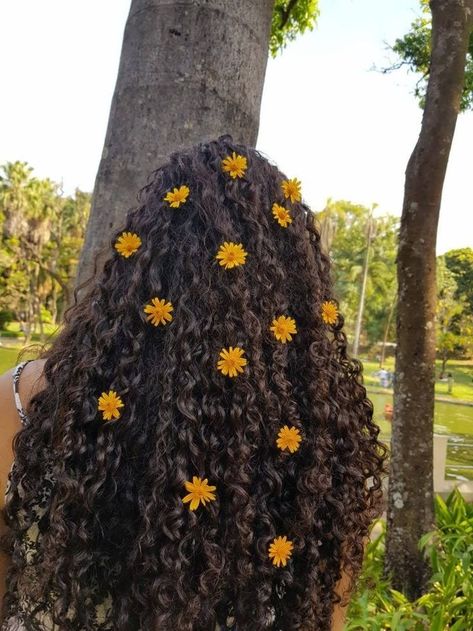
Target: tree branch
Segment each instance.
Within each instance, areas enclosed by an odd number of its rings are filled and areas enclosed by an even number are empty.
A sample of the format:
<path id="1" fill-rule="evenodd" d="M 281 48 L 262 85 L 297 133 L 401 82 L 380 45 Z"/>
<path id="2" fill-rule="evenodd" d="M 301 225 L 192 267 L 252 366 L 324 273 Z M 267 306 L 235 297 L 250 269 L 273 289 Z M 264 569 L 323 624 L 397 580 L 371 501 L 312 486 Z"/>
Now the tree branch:
<path id="1" fill-rule="evenodd" d="M 283 29 L 286 25 L 289 19 L 291 13 L 296 4 L 297 4 L 298 0 L 289 0 L 289 1 L 285 10 L 281 10 L 281 18 L 280 29 Z"/>

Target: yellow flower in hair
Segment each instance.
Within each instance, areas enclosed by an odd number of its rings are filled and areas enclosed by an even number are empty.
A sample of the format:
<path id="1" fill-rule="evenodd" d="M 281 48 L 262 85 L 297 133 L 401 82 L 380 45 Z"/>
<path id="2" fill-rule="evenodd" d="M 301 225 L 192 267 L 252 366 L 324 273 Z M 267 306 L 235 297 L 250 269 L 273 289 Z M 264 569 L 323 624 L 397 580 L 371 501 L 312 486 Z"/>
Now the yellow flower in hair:
<path id="1" fill-rule="evenodd" d="M 292 335 L 297 334 L 297 330 L 295 322 L 293 318 L 282 315 L 274 319 L 270 328 L 277 340 L 285 343 L 292 340 Z"/>
<path id="2" fill-rule="evenodd" d="M 243 356 L 245 351 L 238 347 L 230 347 L 227 349 L 223 348 L 219 355 L 221 359 L 218 362 L 217 367 L 224 376 L 235 377 L 240 373 L 244 373 L 243 366 L 247 365 L 247 361 Z"/>
<path id="3" fill-rule="evenodd" d="M 337 305 L 332 301 L 325 301 L 322 305 L 322 318 L 325 323 L 331 325 L 335 324 L 337 321 L 339 313 Z"/>
<path id="4" fill-rule="evenodd" d="M 164 201 L 169 202 L 170 206 L 177 209 L 180 205 L 185 203 L 190 192 L 190 190 L 187 186 L 183 185 L 178 188 L 176 187 L 171 191 L 168 192 L 164 198 Z"/>
<path id="5" fill-rule="evenodd" d="M 157 297 L 154 297 L 144 308 L 144 313 L 150 314 L 145 317 L 155 326 L 162 324 L 164 325 L 171 321 L 173 318 L 170 312 L 173 311 L 173 307 L 171 303 Z"/>
<path id="6" fill-rule="evenodd" d="M 277 446 L 283 451 L 287 449 L 293 454 L 299 447 L 301 441 L 300 430 L 294 426 L 288 427 L 288 425 L 284 425 L 280 430 L 278 434 L 278 438 L 276 441 Z"/>
<path id="7" fill-rule="evenodd" d="M 224 242 L 224 244 L 220 247 L 216 257 L 220 265 L 225 267 L 225 269 L 230 269 L 244 264 L 246 259 L 247 253 L 244 249 L 242 244 L 238 244 L 231 242 Z"/>
<path id="8" fill-rule="evenodd" d="M 292 218 L 288 209 L 276 203 L 274 203 L 272 207 L 272 213 L 274 217 L 277 221 L 279 225 L 285 228 L 292 222 Z"/>
<path id="9" fill-rule="evenodd" d="M 108 392 L 103 392 L 100 397 L 98 401 L 98 410 L 103 413 L 103 420 L 108 420 L 117 419 L 120 417 L 120 413 L 119 408 L 125 407 L 121 399 L 113 389 Z"/>
<path id="10" fill-rule="evenodd" d="M 301 201 L 301 182 L 296 178 L 285 180 L 281 183 L 281 185 L 284 196 L 286 199 L 290 198 L 290 201 L 293 203 L 297 201 Z"/>
<path id="11" fill-rule="evenodd" d="M 129 232 L 123 232 L 119 237 L 115 244 L 115 248 L 123 257 L 128 258 L 138 250 L 142 243 L 141 239 L 137 234 Z"/>
<path id="12" fill-rule="evenodd" d="M 284 536 L 283 537 L 279 536 L 274 538 L 273 542 L 269 545 L 269 558 L 271 558 L 274 565 L 278 566 L 282 565 L 285 566 L 289 557 L 291 556 L 293 547 L 293 543 Z"/>
<path id="13" fill-rule="evenodd" d="M 183 503 L 190 502 L 190 510 L 195 510 L 199 505 L 201 501 L 204 506 L 207 501 L 215 500 L 216 496 L 212 493 L 217 487 L 208 485 L 208 479 L 203 480 L 199 477 L 193 476 L 192 482 L 186 480 L 184 483 L 186 490 L 191 491 L 183 499 Z"/>
<path id="14" fill-rule="evenodd" d="M 237 176 L 239 178 L 243 177 L 247 168 L 247 158 L 243 156 L 236 154 L 234 151 L 231 156 L 227 156 L 222 162 L 222 168 L 226 173 L 227 171 L 234 180 Z"/>

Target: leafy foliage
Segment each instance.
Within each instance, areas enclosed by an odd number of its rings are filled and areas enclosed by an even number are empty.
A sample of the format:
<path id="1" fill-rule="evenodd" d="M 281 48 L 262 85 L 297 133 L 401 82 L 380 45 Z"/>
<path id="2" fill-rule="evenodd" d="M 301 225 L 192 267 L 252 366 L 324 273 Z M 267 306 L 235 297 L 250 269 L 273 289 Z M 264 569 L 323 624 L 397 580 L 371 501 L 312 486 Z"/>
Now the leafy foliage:
<path id="1" fill-rule="evenodd" d="M 318 4 L 318 0 L 276 0 L 274 4 L 271 35 L 270 42 L 270 51 L 273 57 L 286 46 L 288 42 L 292 41 L 300 34 L 313 29 L 319 14 Z"/>
<path id="2" fill-rule="evenodd" d="M 457 287 L 455 294 L 456 299 L 464 300 L 468 306 L 468 314 L 473 316 L 473 248 L 464 248 L 449 251 L 444 256 L 445 261 L 447 268 L 453 273 Z"/>
<path id="3" fill-rule="evenodd" d="M 473 349 L 471 335 L 473 328 L 473 317 L 470 311 L 468 303 L 465 299 L 464 294 L 458 291 L 457 276 L 445 262 L 448 254 L 437 258 L 437 350 L 442 363 L 442 376 L 445 369 L 446 362 L 450 359 L 457 357 L 469 356 Z M 468 261 L 461 268 L 467 278 L 473 271 L 473 260 L 471 270 L 468 270 Z M 454 261 L 458 259 L 451 257 Z"/>
<path id="4" fill-rule="evenodd" d="M 425 104 L 425 97 L 430 68 L 432 20 L 428 0 L 420 0 L 421 14 L 411 25 L 411 30 L 401 38 L 397 39 L 392 47 L 393 52 L 397 54 L 399 61 L 383 71 L 388 72 L 405 66 L 411 71 L 421 74 L 414 91 L 415 95 L 418 99 L 422 108 Z M 473 32 L 470 36 L 466 62 L 464 86 L 461 101 L 461 110 L 465 111 L 473 108 Z"/>
<path id="5" fill-rule="evenodd" d="M 90 206 L 90 195 L 77 190 L 74 197 L 63 197 L 58 185 L 49 179 L 38 179 L 32 175 L 33 169 L 25 162 L 8 162 L 0 167 L 0 307 L 3 323 L 11 319 L 17 320 L 28 340 L 34 325 L 38 325 L 41 333 L 46 322 L 60 322 L 60 313 L 67 304 L 71 282 L 74 276 Z"/>
<path id="6" fill-rule="evenodd" d="M 360 292 L 367 245 L 367 232 L 371 209 L 345 201 L 335 201 L 329 200 L 325 208 L 317 217 L 321 225 L 324 246 L 328 251 L 333 262 L 333 269 L 335 292 L 345 318 L 348 335 L 352 336 L 360 300 Z M 398 228 L 398 218 L 388 215 L 373 218 L 374 232 L 368 264 L 368 278 L 362 330 L 365 341 L 372 344 L 382 340 L 396 294 L 396 271 L 395 262 Z M 394 335 L 394 318 L 391 319 L 390 333 Z"/>
<path id="7" fill-rule="evenodd" d="M 391 588 L 389 578 L 382 575 L 385 539 L 385 523 L 380 521 L 376 526 L 380 531 L 367 546 L 364 565 L 357 591 L 350 604 L 346 631 L 364 630 L 377 631 L 385 630 L 402 631 L 465 631 L 473 628 L 473 576 L 471 569 L 473 562 L 473 506 L 467 503 L 461 494 L 455 489 L 445 503 L 440 496 L 436 496 L 436 511 L 437 529 L 423 537 L 419 544 L 429 558 L 433 572 L 428 591 L 413 603 L 402 594 Z"/>

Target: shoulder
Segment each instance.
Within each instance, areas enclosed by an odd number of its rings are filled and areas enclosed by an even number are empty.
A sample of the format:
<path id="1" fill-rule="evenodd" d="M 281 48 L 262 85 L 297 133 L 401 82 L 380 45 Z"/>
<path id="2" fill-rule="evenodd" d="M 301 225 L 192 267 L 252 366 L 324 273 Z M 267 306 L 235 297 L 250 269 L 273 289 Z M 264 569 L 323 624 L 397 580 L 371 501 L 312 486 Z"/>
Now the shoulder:
<path id="1" fill-rule="evenodd" d="M 0 375 L 0 504 L 0 509 L 3 505 L 8 473 L 13 461 L 13 440 L 15 436 L 22 427 L 18 411 L 15 402 L 13 387 L 13 382 L 15 367 Z M 39 359 L 28 362 L 23 369 L 17 383 L 17 389 L 22 407 L 26 410 L 32 397 L 45 387 L 45 379 L 43 373 L 45 359 Z"/>
<path id="2" fill-rule="evenodd" d="M 23 407 L 27 407 L 32 396 L 45 388 L 45 380 L 43 372 L 44 366 L 46 359 L 37 359 L 29 361 L 21 371 L 18 380 L 18 391 Z M 8 399 L 16 410 L 13 394 L 13 381 L 15 370 L 18 365 L 3 373 L 0 377 L 0 396 L 4 402 Z"/>

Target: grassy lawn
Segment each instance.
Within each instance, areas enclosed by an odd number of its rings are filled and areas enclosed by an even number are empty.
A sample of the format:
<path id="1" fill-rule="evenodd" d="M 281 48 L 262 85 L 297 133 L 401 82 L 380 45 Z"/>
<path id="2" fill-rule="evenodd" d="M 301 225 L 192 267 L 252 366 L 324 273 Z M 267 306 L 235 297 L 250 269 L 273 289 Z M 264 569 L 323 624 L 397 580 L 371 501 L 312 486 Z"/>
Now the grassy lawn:
<path id="1" fill-rule="evenodd" d="M 22 341 L 23 337 L 20 326 L 18 322 L 11 322 L 6 325 L 5 329 L 0 331 L 0 335 L 3 336 L 13 337 L 18 336 Z M 58 328 L 57 326 L 49 323 L 43 323 L 43 327 L 45 335 L 48 336 L 56 332 Z M 32 338 L 33 342 L 39 340 L 39 333 L 33 333 Z"/>
<path id="2" fill-rule="evenodd" d="M 11 322 L 7 324 L 5 329 L 0 330 L 0 374 L 1 374 L 13 367 L 18 363 L 18 355 L 24 346 L 24 337 L 22 333 L 18 322 Z M 32 334 L 30 345 L 32 348 L 31 352 L 22 354 L 21 360 L 36 357 L 40 342 L 40 336 L 37 332 Z M 52 324 L 44 323 L 44 331 L 47 343 L 51 341 L 50 337 L 58 331 L 58 327 Z"/>
<path id="3" fill-rule="evenodd" d="M 473 361 L 457 361 L 453 360 L 447 363 L 446 372 L 451 372 L 454 378 L 453 390 L 452 394 L 448 394 L 448 387 L 447 382 L 436 381 L 435 389 L 436 395 L 447 399 L 473 401 Z M 379 379 L 373 375 L 379 368 L 379 364 L 376 362 L 362 360 L 364 368 L 364 381 L 366 386 L 379 386 Z M 394 358 L 388 358 L 385 363 L 385 368 L 390 371 L 394 371 Z M 441 361 L 436 361 L 436 375 L 440 375 Z"/>
<path id="4" fill-rule="evenodd" d="M 19 363 L 18 356 L 24 345 L 19 344 L 15 344 L 15 340 L 7 339 L 9 340 L 3 339 L 2 342 L 3 346 L 0 346 L 0 374 L 2 374 Z M 35 353 L 25 353 L 21 358 L 22 361 L 31 357 L 35 357 Z"/>
<path id="5" fill-rule="evenodd" d="M 21 347 L 10 348 L 6 348 L 0 347 L 0 374 L 2 374 L 14 366 L 17 362 L 17 357 Z"/>

